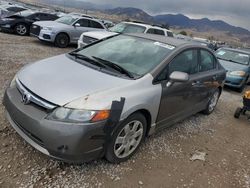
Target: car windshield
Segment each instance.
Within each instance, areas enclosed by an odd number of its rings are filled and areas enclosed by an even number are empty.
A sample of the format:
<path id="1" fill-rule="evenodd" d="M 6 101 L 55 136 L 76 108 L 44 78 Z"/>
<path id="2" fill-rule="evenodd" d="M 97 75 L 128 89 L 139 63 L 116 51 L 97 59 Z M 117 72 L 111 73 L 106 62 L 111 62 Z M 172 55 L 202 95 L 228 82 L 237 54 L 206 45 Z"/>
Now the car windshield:
<path id="1" fill-rule="evenodd" d="M 144 33 L 144 32 L 146 29 L 146 27 L 136 25 L 132 24 L 124 23 L 120 23 L 114 26 L 115 27 L 110 28 L 110 31 L 118 33 Z"/>
<path id="2" fill-rule="evenodd" d="M 219 49 L 216 53 L 217 58 L 224 60 L 229 61 L 240 64 L 247 65 L 249 64 L 250 56 L 249 54 L 247 54 L 231 50 L 223 49 Z"/>
<path id="3" fill-rule="evenodd" d="M 78 19 L 71 16 L 64 16 L 54 21 L 61 23 L 69 25 L 71 25 Z"/>
<path id="4" fill-rule="evenodd" d="M 140 77 L 144 75 L 152 70 L 164 60 L 167 56 L 175 47 L 167 44 L 158 42 L 151 40 L 130 36 L 123 35 L 119 35 L 93 45 L 78 51 L 77 54 L 85 57 L 92 58 L 96 60 L 101 60 L 103 64 L 109 62 L 109 64 L 117 65 L 121 68 L 135 77 Z"/>

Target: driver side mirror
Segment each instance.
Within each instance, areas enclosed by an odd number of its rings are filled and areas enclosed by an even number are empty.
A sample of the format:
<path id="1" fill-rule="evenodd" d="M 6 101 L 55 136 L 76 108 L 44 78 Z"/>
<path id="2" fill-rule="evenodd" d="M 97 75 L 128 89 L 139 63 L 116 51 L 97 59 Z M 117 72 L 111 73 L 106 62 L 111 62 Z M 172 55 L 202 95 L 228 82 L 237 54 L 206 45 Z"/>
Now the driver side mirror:
<path id="1" fill-rule="evenodd" d="M 176 82 L 187 82 L 189 79 L 189 74 L 183 72 L 175 71 L 171 73 L 169 77 L 170 81 L 167 83 L 167 87 L 173 86 L 172 85 Z"/>
<path id="2" fill-rule="evenodd" d="M 81 24 L 77 23 L 73 26 L 78 27 L 80 27 L 80 25 Z"/>

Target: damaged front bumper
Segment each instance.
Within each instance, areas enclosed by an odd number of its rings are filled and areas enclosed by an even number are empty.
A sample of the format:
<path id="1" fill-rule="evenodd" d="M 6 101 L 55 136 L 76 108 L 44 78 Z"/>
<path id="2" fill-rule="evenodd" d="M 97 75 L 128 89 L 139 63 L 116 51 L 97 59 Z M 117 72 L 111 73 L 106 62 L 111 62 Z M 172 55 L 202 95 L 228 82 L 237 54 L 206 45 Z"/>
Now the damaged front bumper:
<path id="1" fill-rule="evenodd" d="M 7 118 L 12 126 L 20 136 L 36 149 L 45 154 L 54 158 L 68 162 L 74 162 L 78 163 L 83 162 L 87 162 L 102 157 L 104 153 L 105 140 L 105 133 L 104 129 L 106 121 L 95 123 L 66 123 L 48 120 L 46 118 L 50 112 L 32 103 L 27 105 L 22 103 L 22 96 L 16 87 L 12 88 L 8 88 L 5 94 L 3 103 L 6 108 Z"/>

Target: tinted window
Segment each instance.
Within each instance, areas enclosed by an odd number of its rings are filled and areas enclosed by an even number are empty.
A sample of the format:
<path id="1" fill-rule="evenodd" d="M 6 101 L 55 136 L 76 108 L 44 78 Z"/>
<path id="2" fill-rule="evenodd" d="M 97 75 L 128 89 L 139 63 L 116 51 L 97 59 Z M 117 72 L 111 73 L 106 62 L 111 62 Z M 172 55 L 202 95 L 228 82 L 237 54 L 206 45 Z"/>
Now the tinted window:
<path id="1" fill-rule="evenodd" d="M 79 20 L 75 23 L 79 23 L 81 27 L 89 27 L 89 20 L 85 19 L 81 19 Z"/>
<path id="2" fill-rule="evenodd" d="M 155 29 L 149 29 L 147 32 L 147 33 L 161 35 L 165 35 L 163 30 Z"/>
<path id="3" fill-rule="evenodd" d="M 25 10 L 26 10 L 26 9 L 19 7 L 11 7 L 6 9 L 9 11 L 15 12 L 19 12 Z"/>
<path id="4" fill-rule="evenodd" d="M 167 35 L 170 37 L 174 37 L 173 33 L 168 31 L 167 30 Z"/>
<path id="5" fill-rule="evenodd" d="M 55 16 L 50 14 L 45 14 L 41 13 L 40 15 L 40 19 L 43 20 L 51 20 L 55 19 Z"/>
<path id="6" fill-rule="evenodd" d="M 209 52 L 205 50 L 201 50 L 201 58 L 200 67 L 200 71 L 203 72 L 211 70 L 215 68 L 215 59 L 213 55 Z"/>
<path id="7" fill-rule="evenodd" d="M 198 54 L 197 50 L 188 50 L 183 52 L 176 57 L 174 59 L 169 65 L 169 76 L 172 72 L 177 71 L 184 72 L 189 74 L 193 74 L 198 72 Z"/>
<path id="8" fill-rule="evenodd" d="M 103 26 L 99 23 L 95 21 L 90 21 L 90 24 L 92 28 L 103 29 Z"/>
<path id="9" fill-rule="evenodd" d="M 160 35 L 165 35 L 164 31 L 162 30 L 155 29 L 155 34 Z"/>

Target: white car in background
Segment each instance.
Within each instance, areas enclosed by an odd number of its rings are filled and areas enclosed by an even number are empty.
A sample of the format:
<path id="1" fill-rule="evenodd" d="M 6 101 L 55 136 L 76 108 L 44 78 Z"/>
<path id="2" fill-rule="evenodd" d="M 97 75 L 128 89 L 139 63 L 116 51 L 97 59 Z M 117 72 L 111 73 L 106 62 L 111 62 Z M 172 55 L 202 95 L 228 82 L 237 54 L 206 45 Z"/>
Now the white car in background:
<path id="1" fill-rule="evenodd" d="M 169 37 L 174 37 L 173 33 L 172 31 L 162 27 L 154 25 L 146 24 L 139 22 L 122 22 L 109 29 L 109 31 L 104 31 L 84 32 L 80 37 L 78 41 L 78 48 L 80 48 L 97 41 L 102 39 L 116 35 L 119 33 L 145 33 L 152 34 L 161 35 Z"/>

